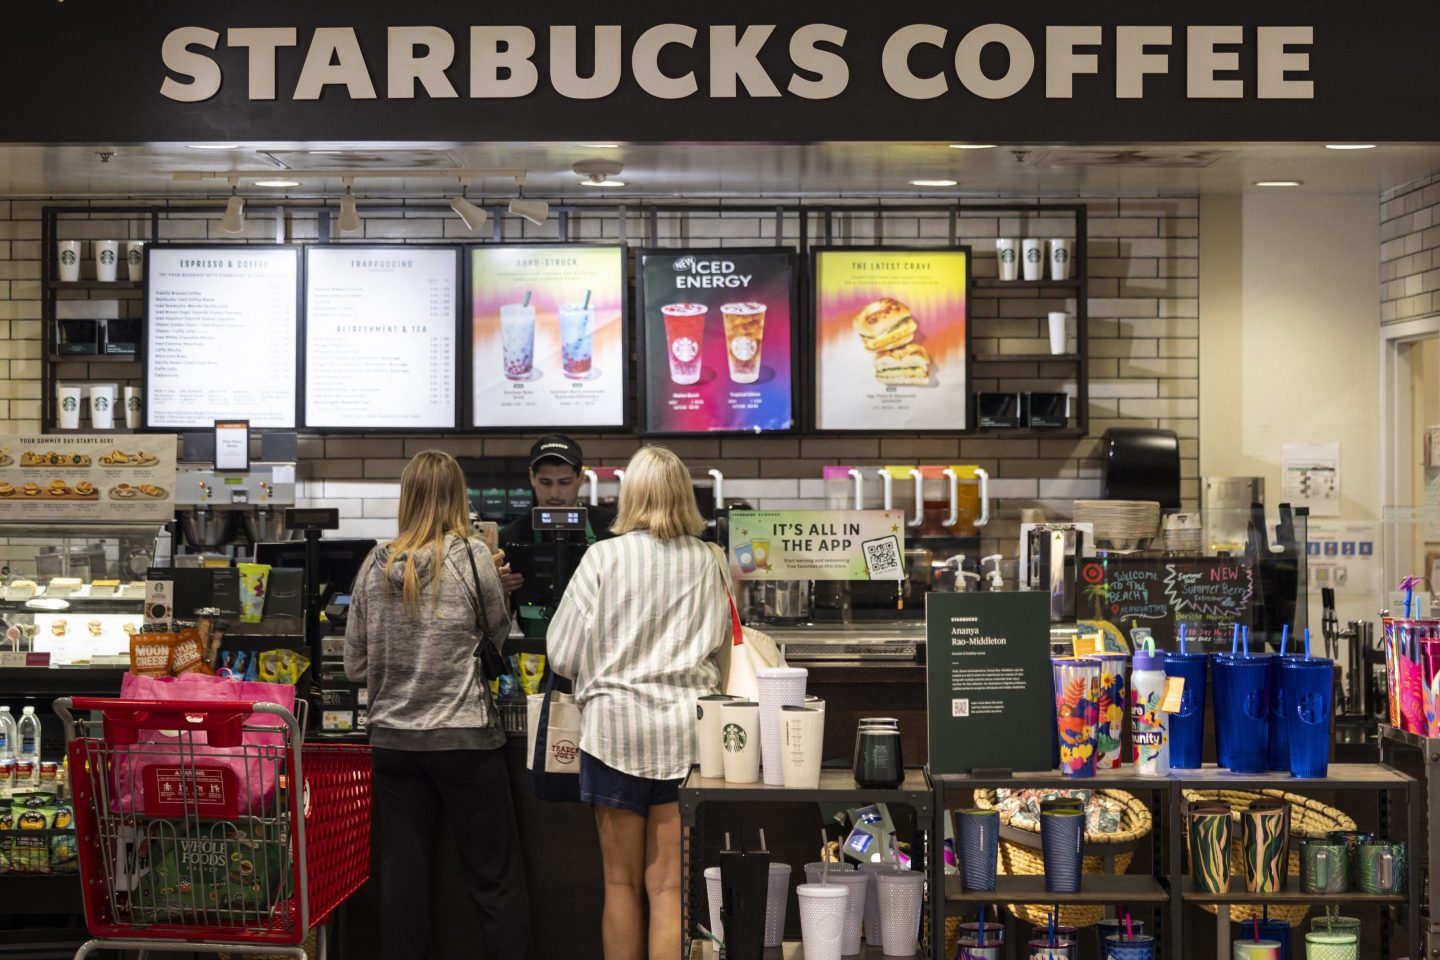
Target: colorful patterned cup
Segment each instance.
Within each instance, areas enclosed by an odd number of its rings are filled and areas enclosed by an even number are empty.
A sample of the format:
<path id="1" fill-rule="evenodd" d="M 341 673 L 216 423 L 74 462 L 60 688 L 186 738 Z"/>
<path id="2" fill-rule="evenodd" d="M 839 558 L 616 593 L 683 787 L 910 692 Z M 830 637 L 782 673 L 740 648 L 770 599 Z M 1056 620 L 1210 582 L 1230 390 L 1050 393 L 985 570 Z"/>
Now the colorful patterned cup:
<path id="1" fill-rule="evenodd" d="M 1096 730 L 1096 769 L 1118 769 L 1122 762 L 1122 747 L 1123 725 L 1128 699 L 1127 676 L 1129 665 L 1129 657 L 1119 654 L 1107 654 L 1094 657 L 1101 662 L 1101 671 Z"/>
<path id="2" fill-rule="evenodd" d="M 1108 936 L 1105 942 L 1104 960 L 1155 960 L 1156 952 L 1156 944 L 1153 936 L 1138 934 L 1128 940 L 1118 935 Z"/>
<path id="3" fill-rule="evenodd" d="M 1029 940 L 1027 960 L 1078 960 L 1078 944 L 1073 940 L 1056 937 L 1053 944 L 1047 936 Z"/>
<path id="4" fill-rule="evenodd" d="M 1280 944 L 1276 941 L 1270 940 L 1238 939 L 1232 942 L 1232 954 L 1233 960 L 1280 960 Z"/>
<path id="5" fill-rule="evenodd" d="M 1093 777 L 1096 770 L 1097 725 L 1099 718 L 1101 663 L 1098 659 L 1062 658 L 1054 661 L 1056 718 L 1060 756 L 1060 771 L 1064 776 Z"/>
<path id="6" fill-rule="evenodd" d="M 1396 895 L 1404 889 L 1405 859 L 1405 843 L 1371 840 L 1359 843 L 1358 886 L 1364 893 L 1375 895 Z"/>
<path id="7" fill-rule="evenodd" d="M 1351 872 L 1348 846 L 1342 842 L 1329 842 L 1319 839 L 1312 838 L 1300 841 L 1299 850 L 1301 864 L 1300 881 L 1302 892 L 1321 894 L 1338 894 L 1348 891 Z"/>
<path id="8" fill-rule="evenodd" d="M 1284 889 L 1287 864 L 1288 844 L 1289 806 L 1283 801 L 1257 801 L 1241 814 L 1241 838 L 1247 890 L 1252 893 L 1275 893 Z"/>
<path id="9" fill-rule="evenodd" d="M 1185 681 L 1180 710 L 1169 715 L 1168 729 L 1170 738 L 1170 767 L 1181 769 L 1199 769 L 1202 764 L 1205 710 L 1209 655 L 1202 653 L 1166 653 L 1164 666 L 1167 677 L 1180 677 Z"/>
<path id="10" fill-rule="evenodd" d="M 1191 804 L 1187 814 L 1191 877 L 1194 888 L 1199 892 L 1219 893 L 1228 891 L 1230 878 L 1230 853 L 1232 841 L 1231 807 L 1222 800 Z"/>
<path id="11" fill-rule="evenodd" d="M 1105 954 L 1105 945 L 1107 938 L 1113 935 L 1122 939 L 1127 932 L 1125 920 L 1118 918 L 1102 918 L 1095 924 L 1096 938 L 1096 956 L 1104 958 Z M 1144 927 L 1143 921 L 1132 919 L 1130 923 L 1130 931 L 1137 935 L 1143 933 Z"/>

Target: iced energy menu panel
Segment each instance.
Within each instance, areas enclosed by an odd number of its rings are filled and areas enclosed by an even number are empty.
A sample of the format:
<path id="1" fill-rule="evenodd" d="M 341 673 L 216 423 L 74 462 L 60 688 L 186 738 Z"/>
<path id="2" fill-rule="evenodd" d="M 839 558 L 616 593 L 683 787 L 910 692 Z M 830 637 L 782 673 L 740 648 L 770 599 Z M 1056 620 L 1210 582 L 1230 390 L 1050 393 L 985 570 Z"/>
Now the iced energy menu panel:
<path id="1" fill-rule="evenodd" d="M 456 347 L 458 323 L 458 248 L 386 247 L 344 247 L 311 247 L 307 252 L 306 276 L 304 424 L 309 428 L 451 428 L 456 426 Z"/>
<path id="2" fill-rule="evenodd" d="M 528 246 L 505 244 L 471 249 L 472 293 L 472 424 L 477 427 L 611 427 L 624 426 L 626 347 L 624 334 L 625 274 L 624 248 L 610 246 L 549 244 Z"/>
<path id="3" fill-rule="evenodd" d="M 156 247 L 148 252 L 145 400 L 146 424 L 150 427 L 188 428 L 209 427 L 217 419 L 248 419 L 252 428 L 292 428 L 296 425 L 297 339 L 299 252 L 295 249 L 227 245 L 206 247 Z"/>
<path id="4" fill-rule="evenodd" d="M 716 250 L 648 251 L 640 257 L 645 430 L 656 433 L 723 432 L 754 432 L 788 430 L 793 426 L 792 349 L 795 256 L 787 250 Z"/>
<path id="5" fill-rule="evenodd" d="M 830 248 L 817 251 L 815 258 L 815 427 L 821 430 L 861 431 L 922 430 L 962 431 L 967 427 L 967 327 L 968 249 L 958 248 L 926 250 Z"/>

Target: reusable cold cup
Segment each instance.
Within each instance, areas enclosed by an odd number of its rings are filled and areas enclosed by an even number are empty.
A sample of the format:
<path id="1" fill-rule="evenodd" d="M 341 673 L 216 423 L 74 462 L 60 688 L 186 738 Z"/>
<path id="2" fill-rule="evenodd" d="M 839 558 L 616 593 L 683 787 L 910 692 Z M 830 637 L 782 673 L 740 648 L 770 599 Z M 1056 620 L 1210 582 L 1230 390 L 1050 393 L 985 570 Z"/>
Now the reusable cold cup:
<path id="1" fill-rule="evenodd" d="M 1330 842 L 1315 838 L 1301 840 L 1299 847 L 1300 863 L 1300 883 L 1302 892 L 1318 894 L 1339 894 L 1348 891 L 1350 872 L 1348 847 L 1342 842 Z"/>
<path id="2" fill-rule="evenodd" d="M 58 426 L 62 429 L 78 430 L 83 390 L 80 386 L 56 385 L 56 405 Z"/>
<path id="3" fill-rule="evenodd" d="M 783 785 L 792 789 L 818 789 L 824 737 L 824 714 L 818 710 L 800 706 L 787 705 L 781 708 L 780 720 L 781 724 Z"/>
<path id="4" fill-rule="evenodd" d="M 1322 914 L 1311 919 L 1311 932 L 1320 933 L 1347 933 L 1355 935 L 1358 939 L 1361 930 L 1361 922 L 1358 918 L 1338 915 Z"/>
<path id="5" fill-rule="evenodd" d="M 1050 311 L 1048 315 L 1048 328 L 1051 355 L 1060 355 L 1066 353 L 1067 341 L 1067 326 L 1068 314 L 1063 311 Z"/>
<path id="6" fill-rule="evenodd" d="M 826 877 L 825 862 L 817 861 L 803 865 L 807 883 L 817 885 L 822 884 L 822 877 Z M 828 877 L 841 872 L 854 872 L 856 869 L 854 865 L 832 861 L 828 866 Z"/>
<path id="7" fill-rule="evenodd" d="M 1156 947 L 1154 938 L 1137 932 L 1133 938 L 1126 938 L 1122 935 L 1110 935 L 1105 942 L 1104 960 L 1155 960 Z"/>
<path id="8" fill-rule="evenodd" d="M 1359 857 L 1358 876 L 1360 889 L 1367 894 L 1380 895 L 1391 895 L 1400 893 L 1404 888 L 1405 858 L 1405 844 L 1378 840 L 1370 840 L 1359 844 Z"/>
<path id="9" fill-rule="evenodd" d="M 96 383 L 89 386 L 91 424 L 94 429 L 107 430 L 114 428 L 114 421 L 116 398 L 118 390 L 117 384 L 102 384 Z"/>
<path id="10" fill-rule="evenodd" d="M 1297 657 L 1272 654 L 1269 660 L 1269 672 L 1267 683 L 1270 716 L 1267 755 L 1267 766 L 1270 771 L 1289 771 L 1288 725 L 1286 719 L 1285 699 L 1281 679 L 1281 668 L 1284 661 Z"/>
<path id="11" fill-rule="evenodd" d="M 1430 621 L 1414 620 L 1396 620 L 1394 624 L 1400 722 L 1400 727 L 1408 732 L 1423 736 L 1428 727 L 1424 714 L 1419 644 L 1419 640 L 1428 634 Z"/>
<path id="12" fill-rule="evenodd" d="M 763 668 L 757 671 L 759 697 L 763 779 L 767 785 L 784 786 L 783 752 L 780 713 L 782 706 L 803 706 L 808 672 L 803 668 L 777 668 Z"/>
<path id="13" fill-rule="evenodd" d="M 144 241 L 128 241 L 124 244 L 128 280 L 132 282 L 142 281 L 144 277 Z"/>
<path id="14" fill-rule="evenodd" d="M 1401 727 L 1399 669 L 1398 659 L 1399 655 L 1398 643 L 1395 628 L 1396 618 L 1384 617 L 1382 621 L 1382 644 L 1385 656 L 1386 672 L 1387 714 L 1389 724 L 1397 729 Z"/>
<path id="15" fill-rule="evenodd" d="M 789 884 L 792 869 L 789 863 L 770 863 L 769 871 L 764 939 L 764 946 L 768 948 L 781 946 L 783 941 L 788 902 Z"/>
<path id="16" fill-rule="evenodd" d="M 1241 840 L 1247 890 L 1252 893 L 1275 893 L 1284 889 L 1288 859 L 1289 805 L 1284 801 L 1256 800 L 1241 815 Z"/>
<path id="17" fill-rule="evenodd" d="M 137 429 L 141 426 L 142 414 L 142 387 L 126 386 L 123 390 L 123 395 L 125 426 L 130 429 Z"/>
<path id="18" fill-rule="evenodd" d="M 986 924 L 982 932 L 978 922 L 964 922 L 959 925 L 959 939 L 963 941 L 968 939 L 972 943 L 978 945 L 982 943 L 993 945 L 998 944 L 1002 945 L 1005 941 L 1005 928 L 1003 924 L 992 921 Z"/>
<path id="19" fill-rule="evenodd" d="M 1277 941 L 1264 939 L 1258 940 L 1241 938 L 1233 941 L 1232 946 L 1232 954 L 1233 960 L 1280 960 L 1280 945 Z"/>
<path id="20" fill-rule="evenodd" d="M 1019 241 L 1014 238 L 1001 238 L 996 240 L 999 279 L 1003 281 L 1015 281 L 1019 275 Z"/>
<path id="21" fill-rule="evenodd" d="M 842 952 L 844 956 L 852 956 L 861 953 L 862 929 L 866 897 L 870 881 L 869 876 L 853 871 L 833 873 L 829 878 L 829 883 L 841 885 L 847 892 L 845 921 L 842 936 Z"/>
<path id="22" fill-rule="evenodd" d="M 1231 807 L 1224 801 L 1192 802 L 1187 813 L 1187 829 L 1192 884 L 1198 892 L 1220 893 L 1228 890 L 1230 875 L 1230 857 L 1232 834 Z"/>
<path id="23" fill-rule="evenodd" d="M 1083 856 L 1083 843 L 1086 818 L 1083 813 L 1070 810 L 1057 810 L 1041 813 L 1041 837 L 1046 891 L 1050 893 L 1074 893 L 1080 890 Z"/>
<path id="24" fill-rule="evenodd" d="M 722 918 L 726 931 L 726 957 L 738 960 L 761 960 L 764 948 L 764 939 L 769 890 L 769 853 L 728 850 L 720 853 L 722 893 Z"/>
<path id="25" fill-rule="evenodd" d="M 1023 274 L 1025 281 L 1038 281 L 1044 276 L 1045 268 L 1045 245 L 1043 239 L 1025 238 L 1022 242 Z"/>
<path id="26" fill-rule="evenodd" d="M 1289 772 L 1296 777 L 1326 777 L 1330 747 L 1330 719 L 1332 710 L 1333 666 L 1330 659 L 1282 658 L 1280 671 L 1285 723 L 1288 729 L 1287 746 Z"/>
<path id="27" fill-rule="evenodd" d="M 723 922 L 721 918 L 722 904 L 722 893 L 721 870 L 719 866 L 705 868 L 704 872 L 709 910 L 709 930 L 717 938 L 723 942 L 724 938 Z M 712 949 L 718 951 L 718 947 L 712 941 Z"/>
<path id="28" fill-rule="evenodd" d="M 696 730 L 700 775 L 705 778 L 718 779 L 724 777 L 724 750 L 722 742 L 723 728 L 721 706 L 727 702 L 734 702 L 737 698 L 722 694 L 699 697 L 696 704 L 697 725 Z"/>
<path id="29" fill-rule="evenodd" d="M 1350 932 L 1311 932 L 1306 935 L 1306 960 L 1358 960 L 1358 934 Z"/>
<path id="30" fill-rule="evenodd" d="M 1028 960 L 1078 960 L 1078 944 L 1073 940 L 1056 937 L 1054 944 L 1046 937 L 1031 938 L 1028 944 Z"/>
<path id="31" fill-rule="evenodd" d="M 1049 258 L 1050 279 L 1058 281 L 1064 281 L 1070 279 L 1073 250 L 1073 241 L 1069 239 L 1050 239 Z"/>
<path id="32" fill-rule="evenodd" d="M 1279 945 L 1278 960 L 1289 960 L 1290 953 L 1289 949 L 1292 929 L 1291 924 L 1285 920 L 1271 919 L 1263 919 L 1257 922 L 1253 922 L 1248 925 L 1241 924 L 1253 934 L 1258 929 L 1259 939 L 1273 941 Z"/>
<path id="33" fill-rule="evenodd" d="M 1227 752 L 1229 769 L 1237 773 L 1260 773 L 1266 771 L 1269 731 L 1269 700 L 1267 689 L 1270 656 L 1266 654 L 1238 654 L 1215 659 L 1213 681 L 1216 692 L 1217 728 L 1222 729 Z"/>
<path id="34" fill-rule="evenodd" d="M 1096 956 L 1103 958 L 1105 954 L 1105 945 L 1107 938 L 1113 935 L 1121 938 L 1126 932 L 1126 924 L 1124 920 L 1119 918 L 1102 918 L 1095 924 L 1096 938 Z M 1143 933 L 1144 925 L 1143 921 L 1131 919 L 1130 928 L 1133 933 L 1138 935 Z"/>
<path id="35" fill-rule="evenodd" d="M 1440 684 L 1435 683 L 1440 677 L 1440 637 L 1433 634 L 1421 638 L 1419 642 L 1420 650 L 1420 675 L 1423 715 L 1426 722 L 1425 735 L 1429 737 L 1440 737 L 1440 701 Z"/>
<path id="36" fill-rule="evenodd" d="M 1230 758 L 1225 726 L 1222 722 L 1222 714 L 1228 707 L 1228 701 L 1231 685 L 1228 679 L 1222 685 L 1221 676 L 1227 676 L 1231 665 L 1231 655 L 1224 653 L 1210 654 L 1210 687 L 1212 702 L 1211 721 L 1213 728 L 1216 747 L 1217 765 L 1222 768 L 1228 768 Z"/>
<path id="37" fill-rule="evenodd" d="M 973 937 L 959 937 L 957 955 L 960 960 L 1004 960 L 1004 945 L 1003 938 L 991 937 L 991 928 L 987 926 L 986 931 L 986 938 L 983 942 Z"/>
<path id="38" fill-rule="evenodd" d="M 957 827 L 956 831 L 960 844 L 960 855 L 963 888 L 967 891 L 995 891 L 998 856 L 999 813 L 994 810 L 967 809 L 956 812 Z"/>
<path id="39" fill-rule="evenodd" d="M 1122 654 L 1106 654 L 1094 657 L 1101 662 L 1101 672 L 1096 731 L 1096 769 L 1118 769 L 1122 763 L 1122 745 L 1124 717 L 1130 701 L 1127 681 L 1130 659 Z"/>
<path id="40" fill-rule="evenodd" d="M 1061 773 L 1067 776 L 1094 777 L 1096 766 L 1096 727 L 1099 717 L 1099 703 L 1101 660 L 1081 658 L 1060 658 L 1053 661 L 1056 682 L 1055 699 Z"/>
<path id="41" fill-rule="evenodd" d="M 1180 710 L 1169 715 L 1170 764 L 1173 769 L 1199 769 L 1202 765 L 1205 709 L 1209 656 L 1202 653 L 1167 653 L 1165 659 L 1165 672 L 1167 677 L 1181 677 L 1184 682 Z"/>
<path id="42" fill-rule="evenodd" d="M 883 936 L 879 916 L 878 885 L 875 877 L 878 872 L 894 870 L 893 864 L 877 862 L 867 862 L 859 865 L 859 872 L 868 878 L 863 929 L 863 935 L 866 943 L 872 946 L 882 946 Z"/>
<path id="43" fill-rule="evenodd" d="M 883 930 L 883 952 L 884 956 L 909 957 L 917 952 L 924 888 L 924 872 L 910 870 L 898 870 L 893 872 L 876 874 L 880 917 Z"/>
<path id="44" fill-rule="evenodd" d="M 847 887 L 837 884 L 821 884 L 807 883 L 797 887 L 804 955 L 822 960 L 838 960 L 842 955 L 842 945 L 849 892 Z"/>
<path id="45" fill-rule="evenodd" d="M 95 240 L 93 244 L 96 266 L 96 280 L 102 282 L 114 282 L 117 278 L 117 272 L 119 256 L 119 241 L 113 240 Z"/>
<path id="46" fill-rule="evenodd" d="M 57 260 L 58 280 L 65 282 L 79 281 L 80 271 L 81 240 L 58 240 L 57 245 Z"/>
<path id="47" fill-rule="evenodd" d="M 761 753 L 760 744 L 760 713 L 759 704 L 752 701 L 732 701 L 720 705 L 722 725 L 723 768 L 726 781 L 733 783 L 755 783 L 759 778 Z"/>

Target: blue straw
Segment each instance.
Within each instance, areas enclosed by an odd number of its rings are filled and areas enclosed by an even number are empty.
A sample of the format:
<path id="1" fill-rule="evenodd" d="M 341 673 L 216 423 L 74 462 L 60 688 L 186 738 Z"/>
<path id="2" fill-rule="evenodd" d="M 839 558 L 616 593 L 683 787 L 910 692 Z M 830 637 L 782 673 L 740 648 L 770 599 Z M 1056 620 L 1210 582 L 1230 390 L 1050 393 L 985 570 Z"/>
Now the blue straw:
<path id="1" fill-rule="evenodd" d="M 1280 653 L 1283 657 L 1287 653 L 1288 637 L 1290 628 L 1288 623 L 1282 627 L 1282 635 L 1280 647 Z"/>
<path id="2" fill-rule="evenodd" d="M 979 908 L 978 931 L 978 935 L 979 945 L 985 945 L 985 908 L 983 905 Z"/>
<path id="3" fill-rule="evenodd" d="M 1245 626 L 1242 631 L 1243 643 L 1243 651 L 1245 656 L 1249 657 L 1249 630 L 1248 626 Z"/>
<path id="4" fill-rule="evenodd" d="M 1186 653 L 1186 624 L 1182 623 L 1181 622 L 1179 630 L 1179 639 L 1180 651 L 1182 654 Z"/>
<path id="5" fill-rule="evenodd" d="M 1049 946 L 1053 947 L 1056 945 L 1055 922 L 1055 914 L 1052 912 L 1048 914 L 1048 934 Z"/>
<path id="6" fill-rule="evenodd" d="M 1308 626 L 1305 630 L 1304 640 L 1305 650 L 1305 659 L 1311 659 L 1311 632 Z"/>
<path id="7" fill-rule="evenodd" d="M 1240 626 L 1237 622 L 1233 627 L 1232 636 L 1232 646 L 1231 655 L 1236 656 L 1239 651 L 1239 644 Z"/>

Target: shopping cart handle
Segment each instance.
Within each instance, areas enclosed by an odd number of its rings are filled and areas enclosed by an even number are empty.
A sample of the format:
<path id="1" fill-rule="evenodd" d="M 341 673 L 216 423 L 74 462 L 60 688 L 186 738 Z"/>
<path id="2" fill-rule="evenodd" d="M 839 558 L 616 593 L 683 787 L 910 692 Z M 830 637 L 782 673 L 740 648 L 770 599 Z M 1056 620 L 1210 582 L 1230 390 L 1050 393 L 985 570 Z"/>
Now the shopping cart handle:
<path id="1" fill-rule="evenodd" d="M 116 746 L 136 743 L 140 730 L 154 730 L 205 731 L 208 745 L 216 747 L 233 747 L 242 744 L 244 722 L 256 709 L 257 703 L 246 701 L 183 701 L 126 700 L 86 697 L 75 697 L 71 703 L 71 709 L 79 712 L 94 711 L 103 714 L 105 739 Z"/>

